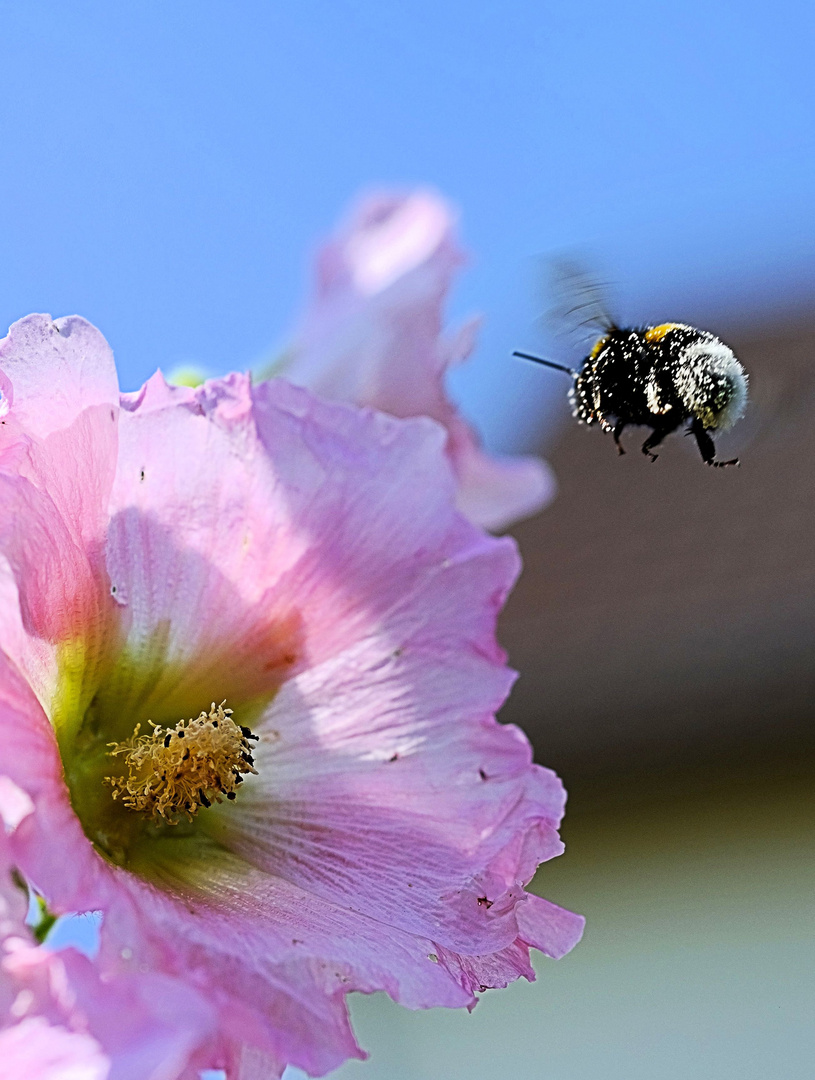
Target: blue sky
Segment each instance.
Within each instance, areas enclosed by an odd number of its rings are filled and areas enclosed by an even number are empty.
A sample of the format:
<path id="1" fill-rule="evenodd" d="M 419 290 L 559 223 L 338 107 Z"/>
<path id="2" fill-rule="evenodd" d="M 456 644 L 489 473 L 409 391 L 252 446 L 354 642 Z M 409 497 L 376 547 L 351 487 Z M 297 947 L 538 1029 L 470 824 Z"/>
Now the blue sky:
<path id="1" fill-rule="evenodd" d="M 309 253 L 357 191 L 373 185 L 433 184 L 459 205 L 473 261 L 454 297 L 453 312 L 483 311 L 488 321 L 476 359 L 457 377 L 456 390 L 495 446 L 519 440 L 518 410 L 532 424 L 542 373 L 507 359 L 512 348 L 547 345 L 536 327 L 542 262 L 553 253 L 577 252 L 615 284 L 621 318 L 729 319 L 815 293 L 813 8 L 807 0 L 776 2 L 512 2 L 325 0 L 242 2 L 147 0 L 129 6 L 94 0 L 1 4 L 0 324 L 34 310 L 83 314 L 99 325 L 114 347 L 124 387 L 133 388 L 154 369 L 192 361 L 216 371 L 249 366 L 284 338 L 304 294 Z"/>

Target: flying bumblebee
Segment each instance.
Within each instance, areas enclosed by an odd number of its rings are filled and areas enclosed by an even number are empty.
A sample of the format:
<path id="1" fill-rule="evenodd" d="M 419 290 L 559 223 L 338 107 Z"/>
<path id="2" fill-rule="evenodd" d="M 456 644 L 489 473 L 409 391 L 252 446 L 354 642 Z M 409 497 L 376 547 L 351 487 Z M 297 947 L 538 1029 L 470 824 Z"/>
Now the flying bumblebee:
<path id="1" fill-rule="evenodd" d="M 730 348 L 711 333 L 679 323 L 667 322 L 659 325 L 630 328 L 620 327 L 605 314 L 595 286 L 582 286 L 590 299 L 567 312 L 588 309 L 592 314 L 583 322 L 596 327 L 601 334 L 579 371 L 520 351 L 513 355 L 564 371 L 575 379 L 568 397 L 575 417 L 587 425 L 597 424 L 611 434 L 620 454 L 626 453 L 619 439 L 626 426 L 641 425 L 653 429 L 640 448 L 653 462 L 658 456 L 653 452 L 666 436 L 686 425 L 686 434 L 694 436 L 704 463 L 717 468 L 738 464 L 738 459 L 717 462 L 712 433 L 729 429 L 743 414 L 747 399 L 747 375 Z"/>

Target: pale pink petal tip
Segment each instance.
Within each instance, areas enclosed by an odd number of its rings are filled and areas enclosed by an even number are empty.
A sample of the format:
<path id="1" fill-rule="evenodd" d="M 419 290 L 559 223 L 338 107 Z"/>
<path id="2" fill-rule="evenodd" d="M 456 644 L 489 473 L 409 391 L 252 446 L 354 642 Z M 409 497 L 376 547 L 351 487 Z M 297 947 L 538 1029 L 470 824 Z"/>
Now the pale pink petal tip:
<path id="1" fill-rule="evenodd" d="M 450 232 L 455 218 L 449 208 L 441 199 L 426 191 L 420 191 L 401 199 L 388 196 L 374 196 L 360 206 L 355 222 L 346 237 L 344 248 L 345 259 L 354 286 L 365 296 L 381 292 L 437 254 L 443 243 L 450 243 L 449 254 L 451 261 L 461 257 L 450 240 Z M 330 269 L 330 259 L 326 258 L 326 269 Z"/>
<path id="2" fill-rule="evenodd" d="M 5 338 L 0 343 L 0 411 L 7 413 L 24 426 L 29 435 L 40 438 L 69 427 L 84 410 L 114 402 L 118 393 L 116 372 L 111 351 L 104 337 L 92 324 L 77 316 L 53 319 L 48 314 L 33 314 L 13 324 Z"/>
<path id="3" fill-rule="evenodd" d="M 545 461 L 534 456 L 514 457 L 489 455 L 480 446 L 472 430 L 463 423 L 451 425 L 448 448 L 452 447 L 451 453 L 459 485 L 457 500 L 457 508 L 476 525 L 494 532 L 500 531 L 519 521 L 536 514 L 552 501 L 557 491 L 557 483 L 553 472 Z"/>
<path id="4" fill-rule="evenodd" d="M 428 416 L 448 429 L 448 453 L 460 485 L 459 508 L 478 526 L 496 531 L 539 511 L 554 494 L 554 480 L 548 467 L 536 458 L 497 458 L 486 453 L 445 390 L 446 369 L 467 358 L 474 346 L 479 319 L 471 320 L 453 334 L 443 332 L 444 305 L 456 274 L 465 260 L 456 236 L 456 214 L 442 198 L 430 191 L 420 190 L 407 194 L 376 194 L 362 200 L 317 257 L 314 294 L 292 345 L 275 373 L 330 398 L 372 407 L 399 417 Z"/>
<path id="5" fill-rule="evenodd" d="M 585 917 L 562 908 L 534 894 L 527 894 L 526 901 L 518 906 L 518 925 L 521 938 L 529 945 L 554 959 L 560 959 L 575 947 L 581 940 L 585 926 Z"/>

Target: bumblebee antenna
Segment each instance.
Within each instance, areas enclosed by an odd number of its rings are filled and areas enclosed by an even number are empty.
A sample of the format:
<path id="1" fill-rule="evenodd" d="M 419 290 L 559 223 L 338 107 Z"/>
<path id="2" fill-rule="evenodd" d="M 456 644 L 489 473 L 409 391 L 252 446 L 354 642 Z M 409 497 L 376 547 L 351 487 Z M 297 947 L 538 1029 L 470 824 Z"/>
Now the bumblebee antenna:
<path id="1" fill-rule="evenodd" d="M 529 360 L 548 367 L 565 372 L 573 376 L 580 374 L 574 369 L 522 352 L 516 351 L 512 355 Z"/>

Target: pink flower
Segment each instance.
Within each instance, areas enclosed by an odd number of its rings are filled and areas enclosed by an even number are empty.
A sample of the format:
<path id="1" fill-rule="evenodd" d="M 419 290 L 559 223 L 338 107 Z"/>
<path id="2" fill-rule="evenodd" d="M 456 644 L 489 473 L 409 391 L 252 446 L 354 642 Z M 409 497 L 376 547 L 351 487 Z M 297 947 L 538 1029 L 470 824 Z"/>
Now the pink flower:
<path id="1" fill-rule="evenodd" d="M 24 922 L 27 904 L 19 884 L 14 879 L 13 832 L 34 810 L 33 801 L 6 776 L 0 776 L 0 1061 L 3 1080 L 172 1080 L 191 1075 L 196 1048 L 205 1042 L 214 1023 L 210 1007 L 186 985 L 163 974 L 131 974 L 103 980 L 89 959 L 71 948 L 55 952 L 35 945 Z"/>
<path id="2" fill-rule="evenodd" d="M 447 431 L 446 449 L 458 483 L 457 506 L 475 524 L 495 531 L 539 511 L 554 495 L 555 481 L 547 465 L 536 457 L 494 457 L 484 452 L 476 435 L 449 398 L 444 385 L 446 368 L 467 358 L 474 346 L 478 320 L 471 321 L 449 336 L 443 333 L 443 307 L 454 276 L 464 259 L 455 237 L 455 219 L 450 207 L 432 192 L 418 191 L 406 196 L 385 194 L 362 200 L 338 234 L 321 249 L 317 260 L 315 292 L 293 344 L 278 372 L 294 383 L 308 387 L 327 398 L 375 408 L 399 417 L 428 416 L 442 423 Z"/>
<path id="3" fill-rule="evenodd" d="M 83 320 L 32 316 L 15 325 L 0 346 L 0 661 L 0 749 L 3 772 L 33 805 L 12 834 L 15 863 L 57 911 L 104 911 L 99 969 L 105 979 L 149 972 L 185 982 L 195 1003 L 204 996 L 215 1020 L 197 1062 L 245 1079 L 278 1075 L 288 1062 L 319 1075 L 360 1054 L 344 1006 L 347 992 L 383 989 L 408 1007 L 473 1006 L 476 991 L 531 975 L 530 946 L 559 957 L 579 940 L 583 920 L 523 891 L 538 864 L 563 850 L 557 832 L 565 794 L 554 774 L 533 764 L 524 734 L 493 719 L 513 680 L 494 638 L 495 618 L 519 568 L 513 541 L 490 539 L 457 515 L 443 429 L 427 419 L 406 420 L 322 401 L 279 380 L 254 387 L 238 374 L 193 389 L 168 387 L 158 374 L 138 393 L 119 398 L 110 350 L 98 332 Z"/>

